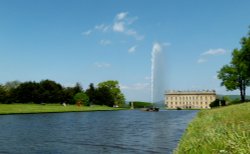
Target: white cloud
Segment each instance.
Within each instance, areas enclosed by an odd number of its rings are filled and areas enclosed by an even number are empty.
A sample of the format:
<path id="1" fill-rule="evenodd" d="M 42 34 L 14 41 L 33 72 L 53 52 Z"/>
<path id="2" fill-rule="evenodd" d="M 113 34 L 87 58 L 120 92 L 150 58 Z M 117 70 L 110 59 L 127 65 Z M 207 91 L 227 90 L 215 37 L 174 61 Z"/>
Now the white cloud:
<path id="1" fill-rule="evenodd" d="M 211 49 L 201 54 L 202 55 L 219 55 L 227 53 L 226 52 L 226 50 L 221 48 L 217 48 L 219 49 Z"/>
<path id="2" fill-rule="evenodd" d="M 99 31 L 104 33 L 105 32 L 115 32 L 129 36 L 134 38 L 138 41 L 140 41 L 144 39 L 144 36 L 140 34 L 132 27 L 135 21 L 139 19 L 138 18 L 137 16 L 131 17 L 127 15 L 130 13 L 126 12 L 121 12 L 117 14 L 116 14 L 114 19 L 113 22 L 111 22 L 107 24 L 101 24 L 95 25 L 92 29 L 82 33 L 82 34 L 87 36 L 91 34 L 91 33 L 95 31 Z"/>
<path id="3" fill-rule="evenodd" d="M 221 48 L 216 48 L 218 49 L 210 49 L 207 51 L 202 53 L 197 61 L 197 63 L 202 63 L 207 62 L 207 58 L 210 56 L 222 55 L 226 53 L 226 50 Z"/>
<path id="4" fill-rule="evenodd" d="M 137 46 L 133 46 L 129 48 L 128 51 L 130 53 L 132 53 L 136 51 Z"/>
<path id="5" fill-rule="evenodd" d="M 197 60 L 197 63 L 203 63 L 207 61 L 206 59 L 200 58 Z"/>
<path id="6" fill-rule="evenodd" d="M 131 29 L 129 29 L 124 33 L 126 34 L 133 37 L 137 40 L 143 40 L 144 38 L 144 36 L 138 34 L 135 30 Z"/>
<path id="7" fill-rule="evenodd" d="M 137 40 L 143 40 L 144 38 L 144 36 L 139 34 L 138 33 L 136 30 L 130 28 L 130 26 L 139 18 L 137 17 L 127 17 L 128 12 L 124 12 L 117 14 L 115 20 L 115 22 L 113 24 L 113 31 L 115 32 L 119 32 L 127 35 L 130 36 L 134 37 Z"/>
<path id="8" fill-rule="evenodd" d="M 127 16 L 128 12 L 120 12 L 122 13 L 118 13 L 116 16 L 117 21 L 118 20 L 122 20 Z"/>
<path id="9" fill-rule="evenodd" d="M 107 32 L 109 30 L 110 26 L 111 25 L 99 24 L 101 25 L 96 25 L 95 28 L 97 30 L 99 30 L 103 32 Z"/>
<path id="10" fill-rule="evenodd" d="M 111 67 L 111 64 L 107 63 L 102 63 L 96 62 L 94 65 L 99 68 L 106 68 Z"/>
<path id="11" fill-rule="evenodd" d="M 90 30 L 83 32 L 82 35 L 89 36 L 92 32 L 92 30 Z"/>
<path id="12" fill-rule="evenodd" d="M 125 30 L 124 23 L 122 22 L 115 22 L 113 26 L 113 31 L 118 32 L 124 32 Z"/>
<path id="13" fill-rule="evenodd" d="M 101 39 L 100 44 L 104 46 L 112 44 L 111 43 L 111 41 L 109 40 L 102 40 Z"/>

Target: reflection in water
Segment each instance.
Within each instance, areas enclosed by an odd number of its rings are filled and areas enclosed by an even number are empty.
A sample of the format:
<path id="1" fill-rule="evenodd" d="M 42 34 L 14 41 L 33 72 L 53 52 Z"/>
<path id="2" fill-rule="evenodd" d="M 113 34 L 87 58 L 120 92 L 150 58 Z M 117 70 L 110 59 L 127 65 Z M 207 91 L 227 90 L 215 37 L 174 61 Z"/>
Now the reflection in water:
<path id="1" fill-rule="evenodd" d="M 103 153 L 143 153 L 171 153 L 177 145 L 177 143 L 188 123 L 195 115 L 197 111 L 170 111 L 150 112 L 134 111 L 117 111 L 95 112 L 69 113 L 45 114 L 13 115 L 0 115 L 0 153 L 92 153 L 96 154 Z"/>

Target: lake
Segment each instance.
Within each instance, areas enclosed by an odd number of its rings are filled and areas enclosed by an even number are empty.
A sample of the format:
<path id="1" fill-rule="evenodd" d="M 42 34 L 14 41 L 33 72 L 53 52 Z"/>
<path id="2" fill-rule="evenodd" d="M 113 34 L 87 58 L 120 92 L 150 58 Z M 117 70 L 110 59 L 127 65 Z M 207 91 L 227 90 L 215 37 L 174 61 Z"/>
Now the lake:
<path id="1" fill-rule="evenodd" d="M 138 110 L 125 110 L 123 111 L 79 112 L 63 113 L 31 114 L 9 115 L 0 115 L 0 153 L 50 153 L 54 154 L 63 153 L 69 153 L 80 154 L 84 153 L 89 154 L 107 154 L 129 154 L 134 153 L 143 154 L 160 153 L 164 154 L 168 153 L 172 153 L 173 149 L 177 146 L 179 140 L 191 119 L 196 115 L 197 111 L 193 110 L 162 110 L 158 112 L 146 112 Z"/>

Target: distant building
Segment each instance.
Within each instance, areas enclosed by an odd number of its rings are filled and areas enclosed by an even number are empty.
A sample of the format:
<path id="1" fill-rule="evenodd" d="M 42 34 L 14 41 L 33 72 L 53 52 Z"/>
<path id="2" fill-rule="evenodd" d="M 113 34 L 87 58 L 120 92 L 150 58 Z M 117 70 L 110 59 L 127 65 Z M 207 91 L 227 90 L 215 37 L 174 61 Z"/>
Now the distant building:
<path id="1" fill-rule="evenodd" d="M 211 107 L 208 105 L 216 99 L 216 94 L 215 90 L 210 91 L 208 90 L 204 90 L 202 91 L 167 91 L 165 94 L 165 105 L 170 109 L 175 109 L 179 108 L 184 109 L 207 109 Z"/>

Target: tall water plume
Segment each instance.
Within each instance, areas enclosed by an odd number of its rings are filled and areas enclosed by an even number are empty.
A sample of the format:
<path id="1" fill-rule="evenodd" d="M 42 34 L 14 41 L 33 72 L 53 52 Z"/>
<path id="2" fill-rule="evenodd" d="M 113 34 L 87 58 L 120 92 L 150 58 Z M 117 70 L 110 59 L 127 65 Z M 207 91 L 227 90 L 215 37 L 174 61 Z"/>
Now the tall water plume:
<path id="1" fill-rule="evenodd" d="M 164 51 L 165 45 L 157 42 L 153 44 L 151 55 L 151 103 L 156 103 L 161 101 L 164 100 L 165 82 L 165 61 L 165 53 Z"/>

